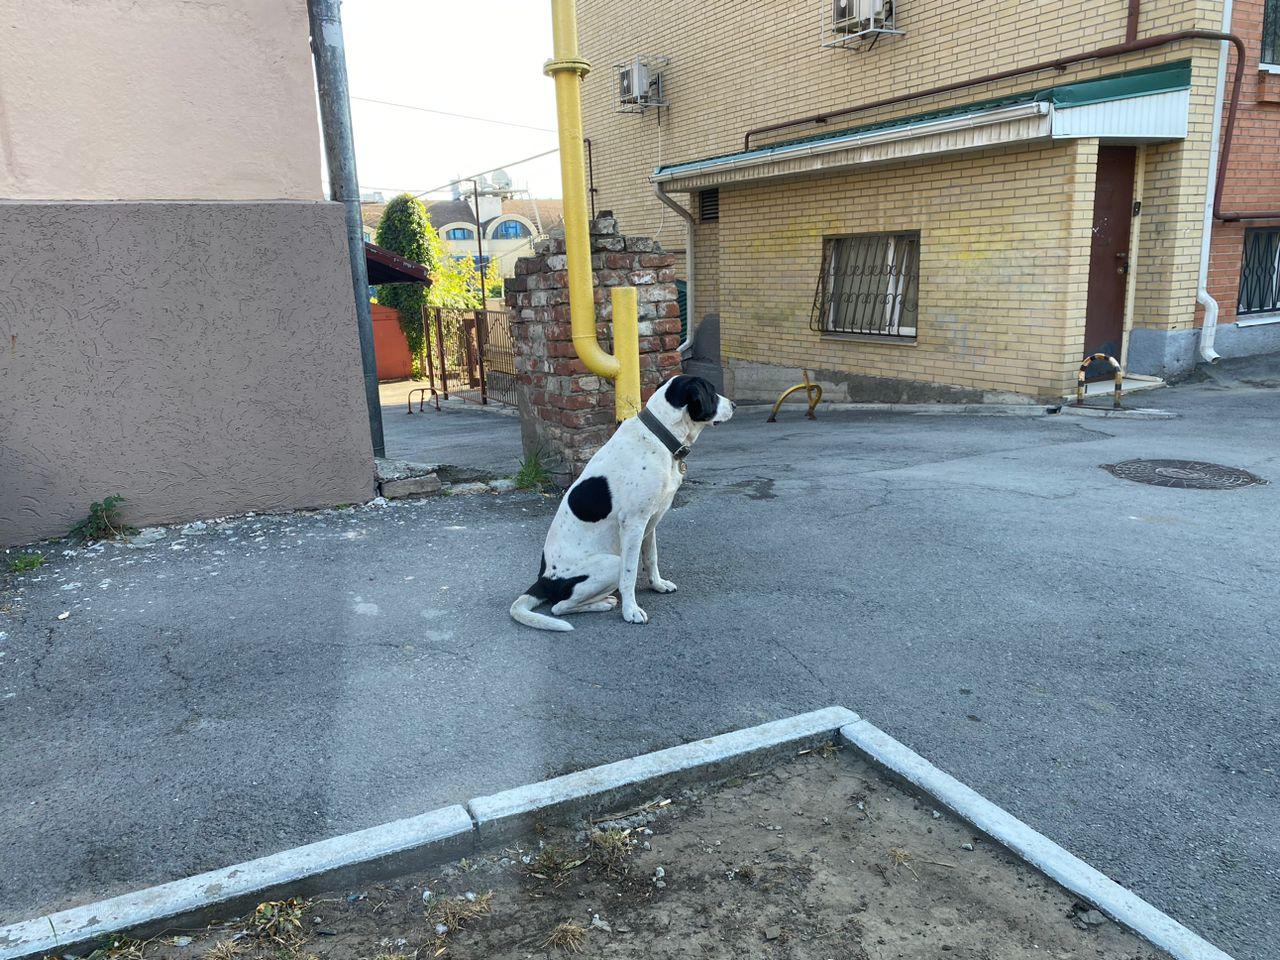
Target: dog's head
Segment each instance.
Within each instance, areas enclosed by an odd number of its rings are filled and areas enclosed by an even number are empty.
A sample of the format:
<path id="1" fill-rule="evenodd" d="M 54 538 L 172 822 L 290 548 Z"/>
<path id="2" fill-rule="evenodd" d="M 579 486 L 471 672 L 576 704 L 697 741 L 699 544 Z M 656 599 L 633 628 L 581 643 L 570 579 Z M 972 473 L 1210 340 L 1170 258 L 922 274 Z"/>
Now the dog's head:
<path id="1" fill-rule="evenodd" d="M 675 410 L 699 426 L 717 425 L 731 419 L 736 405 L 726 397 L 719 395 L 711 382 L 701 377 L 678 375 L 669 380 L 655 393 L 655 397 L 660 395 Z"/>

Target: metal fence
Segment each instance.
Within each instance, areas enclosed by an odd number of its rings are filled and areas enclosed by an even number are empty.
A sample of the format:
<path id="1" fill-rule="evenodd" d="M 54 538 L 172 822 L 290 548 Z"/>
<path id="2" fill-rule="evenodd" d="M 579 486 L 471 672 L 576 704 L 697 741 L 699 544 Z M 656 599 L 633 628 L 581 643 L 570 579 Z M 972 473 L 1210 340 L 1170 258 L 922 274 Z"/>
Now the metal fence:
<path id="1" fill-rule="evenodd" d="M 447 400 L 452 394 L 462 399 L 483 404 L 494 402 L 514 406 L 516 402 L 516 374 L 509 312 L 505 310 L 472 310 L 434 307 L 425 309 L 423 314 L 425 355 L 421 363 L 432 390 Z"/>

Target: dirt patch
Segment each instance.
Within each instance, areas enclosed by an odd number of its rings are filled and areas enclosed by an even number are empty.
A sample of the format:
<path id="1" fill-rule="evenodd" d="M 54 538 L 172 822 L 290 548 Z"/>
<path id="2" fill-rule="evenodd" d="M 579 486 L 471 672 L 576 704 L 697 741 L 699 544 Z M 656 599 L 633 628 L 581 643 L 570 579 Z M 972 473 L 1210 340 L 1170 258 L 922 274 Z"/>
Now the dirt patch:
<path id="1" fill-rule="evenodd" d="M 148 960 L 346 958 L 528 958 L 569 953 L 614 958 L 766 957 L 826 960 L 1086 960 L 1154 960 L 1165 957 L 955 820 L 902 791 L 864 762 L 830 748 L 805 754 L 771 770 L 653 803 L 580 828 L 544 830 L 517 845 L 366 889 L 337 891 L 305 902 L 298 930 L 283 922 L 268 936 L 261 930 L 263 913 L 140 946 Z M 266 917 L 294 915 L 287 903 L 266 911 Z"/>

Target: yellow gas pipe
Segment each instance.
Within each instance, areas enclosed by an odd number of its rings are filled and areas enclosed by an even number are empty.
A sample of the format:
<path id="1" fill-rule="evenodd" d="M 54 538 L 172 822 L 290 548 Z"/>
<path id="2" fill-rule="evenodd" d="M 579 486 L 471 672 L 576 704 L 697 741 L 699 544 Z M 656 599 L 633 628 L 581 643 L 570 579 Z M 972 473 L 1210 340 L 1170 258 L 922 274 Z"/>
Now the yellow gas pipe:
<path id="1" fill-rule="evenodd" d="M 575 0 L 551 0 L 555 58 L 546 64 L 543 71 L 555 80 L 564 209 L 564 220 L 572 337 L 576 352 L 590 372 L 615 381 L 616 417 L 618 421 L 637 415 L 640 409 L 640 387 L 637 292 L 634 287 L 614 287 L 611 291 L 614 355 L 604 352 L 597 341 L 589 231 L 580 97 L 581 79 L 590 70 L 590 64 L 579 56 Z"/>

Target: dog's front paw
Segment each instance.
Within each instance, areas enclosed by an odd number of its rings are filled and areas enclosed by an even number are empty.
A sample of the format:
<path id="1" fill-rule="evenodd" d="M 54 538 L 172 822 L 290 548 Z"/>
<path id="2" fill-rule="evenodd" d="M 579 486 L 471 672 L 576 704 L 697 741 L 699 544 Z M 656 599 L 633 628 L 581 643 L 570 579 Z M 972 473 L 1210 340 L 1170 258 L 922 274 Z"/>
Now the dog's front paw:
<path id="1" fill-rule="evenodd" d="M 623 619 L 627 622 L 632 623 L 643 624 L 648 622 L 648 616 L 646 612 L 638 606 L 624 604 L 623 611 Z"/>
<path id="2" fill-rule="evenodd" d="M 676 584 L 670 581 L 660 578 L 656 578 L 652 580 L 650 585 L 652 590 L 659 593 L 670 593 L 674 592 L 678 589 Z"/>

